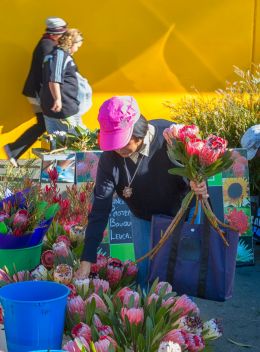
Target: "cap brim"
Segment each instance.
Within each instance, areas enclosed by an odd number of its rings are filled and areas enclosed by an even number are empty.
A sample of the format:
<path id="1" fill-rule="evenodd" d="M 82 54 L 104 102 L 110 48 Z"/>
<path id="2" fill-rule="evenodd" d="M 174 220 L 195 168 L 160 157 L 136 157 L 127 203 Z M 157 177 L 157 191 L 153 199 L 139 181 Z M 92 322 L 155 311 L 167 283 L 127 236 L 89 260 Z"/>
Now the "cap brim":
<path id="1" fill-rule="evenodd" d="M 100 131 L 100 146 L 101 150 L 106 151 L 111 151 L 120 149 L 126 146 L 129 142 L 131 138 L 133 132 L 134 126 L 134 124 L 129 128 L 121 130 L 108 132 L 104 132 Z"/>

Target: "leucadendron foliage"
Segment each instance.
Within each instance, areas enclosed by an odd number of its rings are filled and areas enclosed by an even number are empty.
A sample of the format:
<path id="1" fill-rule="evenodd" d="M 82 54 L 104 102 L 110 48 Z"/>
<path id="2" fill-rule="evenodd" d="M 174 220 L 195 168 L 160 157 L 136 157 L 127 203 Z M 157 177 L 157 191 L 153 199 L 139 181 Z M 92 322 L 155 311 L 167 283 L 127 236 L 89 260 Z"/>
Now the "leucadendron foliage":
<path id="1" fill-rule="evenodd" d="M 208 95 L 198 93 L 185 97 L 176 103 L 168 102 L 164 104 L 170 109 L 170 116 L 174 122 L 187 125 L 194 125 L 198 126 L 202 138 L 210 134 L 216 134 L 227 140 L 229 148 L 234 148 L 241 147 L 240 142 L 242 136 L 248 128 L 259 123 L 260 119 L 260 64 L 255 66 L 253 70 L 242 70 L 234 66 L 234 71 L 238 78 L 235 82 L 227 83 L 225 89 L 216 90 L 216 94 Z"/>

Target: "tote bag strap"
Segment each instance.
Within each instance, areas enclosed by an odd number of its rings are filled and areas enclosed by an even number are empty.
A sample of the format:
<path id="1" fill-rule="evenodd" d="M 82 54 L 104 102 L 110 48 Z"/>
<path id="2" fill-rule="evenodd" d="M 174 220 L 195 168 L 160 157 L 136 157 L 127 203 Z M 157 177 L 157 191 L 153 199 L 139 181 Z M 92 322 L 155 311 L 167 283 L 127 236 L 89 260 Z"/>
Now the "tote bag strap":
<path id="1" fill-rule="evenodd" d="M 206 217 L 204 217 L 204 223 L 200 225 L 202 234 L 201 239 L 200 267 L 199 272 L 198 286 L 197 295 L 199 297 L 204 298 L 206 293 L 206 284 L 208 269 L 209 250 L 210 242 L 210 235 L 211 231 L 210 224 Z M 184 222 L 185 217 L 183 217 L 183 220 L 179 223 L 174 232 L 172 236 L 172 240 L 171 247 L 167 269 L 167 281 L 174 283 L 174 279 L 176 263 L 178 254 L 178 249 L 179 245 L 182 235 L 182 230 Z M 190 225 L 191 227 L 194 225 Z"/>

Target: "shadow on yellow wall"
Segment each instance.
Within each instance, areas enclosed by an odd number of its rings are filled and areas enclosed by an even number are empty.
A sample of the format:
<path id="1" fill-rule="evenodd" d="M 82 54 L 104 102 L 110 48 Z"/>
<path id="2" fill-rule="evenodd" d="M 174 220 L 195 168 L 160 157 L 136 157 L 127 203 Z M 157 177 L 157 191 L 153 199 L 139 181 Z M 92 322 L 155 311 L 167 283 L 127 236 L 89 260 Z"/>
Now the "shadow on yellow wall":
<path id="1" fill-rule="evenodd" d="M 94 92 L 94 106 L 84 117 L 85 123 L 90 127 L 97 127 L 97 111 L 103 100 L 114 94 L 133 94 L 139 102 L 143 112 L 151 118 L 160 116 L 167 117 L 167 111 L 162 104 L 163 100 L 172 99 L 178 94 L 186 94 L 195 88 L 201 91 L 212 91 L 223 86 L 226 80 L 233 80 L 233 65 L 249 68 L 252 60 L 260 62 L 260 3 L 255 0 L 202 0 L 198 2 L 191 0 L 123 0 L 105 0 L 93 1 L 79 0 L 74 4 L 68 0 L 63 0 L 62 4 L 48 0 L 43 1 L 23 0 L 2 0 L 0 17 L 2 29 L 0 36 L 1 45 L 0 66 L 0 94 L 1 98 L 0 111 L 0 125 L 4 127 L 0 139 L 0 147 L 8 142 L 13 140 L 33 123 L 31 109 L 25 98 L 21 94 L 23 84 L 29 68 L 32 51 L 44 30 L 44 22 L 46 17 L 55 15 L 66 19 L 71 27 L 77 27 L 83 32 L 85 39 L 84 45 L 75 56 L 80 72 L 88 78 Z M 253 42 L 257 43 L 252 50 Z"/>

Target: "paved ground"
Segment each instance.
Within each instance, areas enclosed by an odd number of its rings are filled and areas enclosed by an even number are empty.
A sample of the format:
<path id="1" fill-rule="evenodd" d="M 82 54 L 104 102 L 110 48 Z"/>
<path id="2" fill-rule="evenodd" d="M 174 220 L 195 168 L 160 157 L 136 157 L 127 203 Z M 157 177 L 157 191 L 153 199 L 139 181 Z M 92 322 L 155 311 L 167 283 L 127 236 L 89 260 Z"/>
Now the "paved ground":
<path id="1" fill-rule="evenodd" d="M 240 267 L 236 269 L 236 274 L 233 298 L 225 302 L 216 302 L 197 299 L 196 300 L 200 308 L 203 319 L 209 319 L 215 317 L 219 318 L 223 321 L 224 332 L 223 337 L 215 341 L 213 351 L 216 352 L 240 352 L 244 351 L 253 352 L 260 352 L 260 247 L 258 244 L 255 248 L 256 266 Z M 238 343 L 251 346 L 249 347 L 242 347 L 230 342 L 228 338 Z"/>

